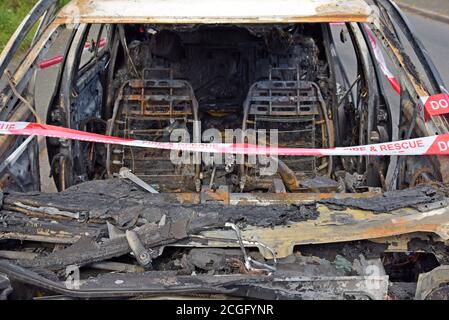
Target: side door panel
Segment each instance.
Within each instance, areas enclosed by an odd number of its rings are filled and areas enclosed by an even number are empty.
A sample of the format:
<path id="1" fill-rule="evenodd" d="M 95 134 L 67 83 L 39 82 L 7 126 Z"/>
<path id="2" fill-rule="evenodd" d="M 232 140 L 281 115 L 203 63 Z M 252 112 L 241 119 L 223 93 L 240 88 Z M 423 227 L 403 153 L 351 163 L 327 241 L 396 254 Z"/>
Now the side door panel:
<path id="1" fill-rule="evenodd" d="M 57 118 L 49 116 L 49 123 L 79 130 L 89 131 L 89 123 L 102 123 L 101 117 L 104 103 L 105 77 L 109 60 L 109 47 L 107 39 L 110 27 L 101 25 L 81 25 L 77 31 L 67 59 L 61 84 L 60 97 L 57 107 L 60 112 Z M 67 141 L 60 143 L 53 141 L 52 146 L 49 150 L 49 156 L 56 165 L 54 169 L 56 183 L 60 191 L 68 187 L 91 178 L 90 173 L 90 163 L 87 155 L 92 154 L 92 148 L 96 148 L 92 144 L 76 141 Z"/>
<path id="2" fill-rule="evenodd" d="M 37 121 L 35 116 L 36 110 L 34 96 L 34 79 L 38 66 L 38 62 L 42 60 L 64 27 L 56 24 L 51 24 L 44 28 L 35 40 L 36 42 L 21 61 L 13 74 L 11 73 L 7 78 L 7 82 L 1 93 L 0 100 L 0 120 L 13 122 L 18 121 Z M 8 182 L 2 183 L 2 187 L 9 187 L 14 190 L 27 191 L 40 190 L 39 153 L 37 139 L 33 139 L 26 146 L 15 162 L 10 164 L 2 169 L 0 173 L 0 180 Z M 0 136 L 0 163 L 5 162 L 14 150 L 23 144 L 25 140 L 23 137 L 11 136 Z M 3 71 L 8 68 L 8 61 L 15 56 L 13 48 L 10 48 L 12 51 L 6 50 L 2 53 Z"/>

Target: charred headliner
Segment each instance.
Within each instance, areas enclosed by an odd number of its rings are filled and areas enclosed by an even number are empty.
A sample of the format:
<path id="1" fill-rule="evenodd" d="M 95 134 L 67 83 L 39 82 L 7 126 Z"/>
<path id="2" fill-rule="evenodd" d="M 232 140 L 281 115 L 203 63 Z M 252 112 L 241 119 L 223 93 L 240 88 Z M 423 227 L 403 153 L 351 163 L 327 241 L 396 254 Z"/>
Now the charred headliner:
<path id="1" fill-rule="evenodd" d="M 243 1 L 237 0 L 222 1 L 218 0 L 135 0 L 131 1 L 123 0 L 74 0 L 59 12 L 56 23 L 173 23 L 180 24 L 191 23 L 198 24 L 221 23 L 296 23 L 319 22 L 369 22 L 372 10 L 364 0 L 247 0 Z"/>

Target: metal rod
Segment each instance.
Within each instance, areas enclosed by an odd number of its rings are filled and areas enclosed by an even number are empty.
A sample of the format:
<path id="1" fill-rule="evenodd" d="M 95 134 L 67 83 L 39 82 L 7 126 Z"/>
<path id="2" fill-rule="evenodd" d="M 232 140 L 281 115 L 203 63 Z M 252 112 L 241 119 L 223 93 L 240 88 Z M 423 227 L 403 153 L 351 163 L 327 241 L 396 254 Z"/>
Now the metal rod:
<path id="1" fill-rule="evenodd" d="M 26 149 L 28 145 L 33 139 L 36 136 L 32 135 L 34 136 L 30 136 L 12 153 L 10 155 L 1 165 L 0 163 L 0 173 L 4 171 L 7 167 L 15 163 L 18 159 L 23 153 Z"/>

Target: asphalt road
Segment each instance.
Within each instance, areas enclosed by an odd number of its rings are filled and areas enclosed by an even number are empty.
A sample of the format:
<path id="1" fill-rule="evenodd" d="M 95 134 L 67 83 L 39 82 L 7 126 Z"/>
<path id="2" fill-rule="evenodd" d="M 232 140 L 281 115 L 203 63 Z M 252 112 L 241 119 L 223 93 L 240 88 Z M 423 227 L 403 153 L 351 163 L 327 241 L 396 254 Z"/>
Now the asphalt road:
<path id="1" fill-rule="evenodd" d="M 446 87 L 449 86 L 449 25 L 441 22 L 431 20 L 431 19 L 416 15 L 408 14 L 408 17 L 414 32 L 423 43 L 440 73 L 446 85 Z"/>

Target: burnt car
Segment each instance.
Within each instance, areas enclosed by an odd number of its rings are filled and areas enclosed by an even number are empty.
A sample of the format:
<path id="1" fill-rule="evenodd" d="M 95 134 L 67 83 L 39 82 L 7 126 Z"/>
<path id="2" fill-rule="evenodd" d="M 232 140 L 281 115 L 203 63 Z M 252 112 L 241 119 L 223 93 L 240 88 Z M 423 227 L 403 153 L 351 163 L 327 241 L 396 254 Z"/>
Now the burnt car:
<path id="1" fill-rule="evenodd" d="M 177 298 L 199 296 L 204 298 L 313 299 L 448 299 L 449 290 L 449 209 L 448 205 L 449 159 L 446 155 L 314 155 L 281 155 L 254 162 L 249 154 L 213 153 L 192 149 L 182 151 L 68 139 L 55 133 L 50 136 L 0 135 L 0 297 L 13 299 L 34 298 Z M 336 146 L 356 150 L 361 146 L 398 141 L 415 141 L 409 139 L 448 134 L 449 126 L 445 114 L 423 115 L 423 99 L 448 94 L 437 70 L 396 4 L 389 0 L 247 0 L 243 1 L 195 0 L 74 0 L 64 7 L 57 0 L 40 0 L 23 22 L 0 56 L 1 91 L 0 114 L 2 126 L 30 122 L 110 137 L 158 142 L 236 143 L 248 141 L 259 131 L 258 143 L 283 147 L 333 150 Z M 24 40 L 31 34 L 34 40 L 21 59 Z"/>

